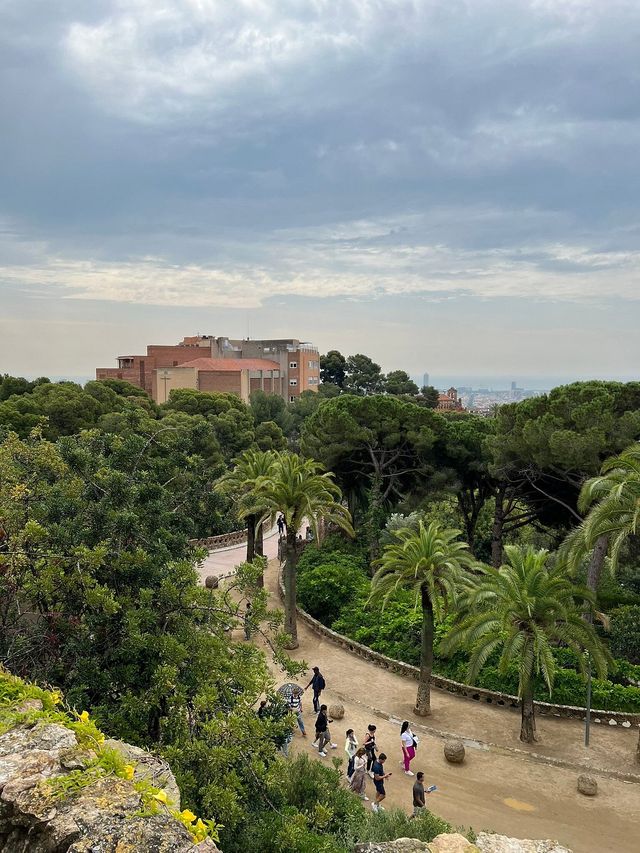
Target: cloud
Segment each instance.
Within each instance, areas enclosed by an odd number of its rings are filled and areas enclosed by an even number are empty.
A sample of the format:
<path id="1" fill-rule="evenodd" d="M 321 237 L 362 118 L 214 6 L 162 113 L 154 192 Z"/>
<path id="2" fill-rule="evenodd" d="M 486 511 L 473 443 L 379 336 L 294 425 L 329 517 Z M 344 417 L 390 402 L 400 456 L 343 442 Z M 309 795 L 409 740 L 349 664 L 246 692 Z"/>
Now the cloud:
<path id="1" fill-rule="evenodd" d="M 363 300 L 391 296 L 410 295 L 436 300 L 472 296 L 487 299 L 514 298 L 542 301 L 592 302 L 610 298 L 640 301 L 640 252 L 594 251 L 584 246 L 557 244 L 519 248 L 462 250 L 441 244 L 418 243 L 414 238 L 423 225 L 417 216 L 386 221 L 353 221 L 315 229 L 296 229 L 274 234 L 271 242 L 259 246 L 259 262 L 249 265 L 173 264 L 158 256 L 115 262 L 47 257 L 39 246 L 31 248 L 31 263 L 0 266 L 0 280 L 13 286 L 20 283 L 45 297 L 52 294 L 78 300 L 100 300 L 143 305 L 237 308 L 261 307 L 271 298 L 296 296 L 313 298 Z"/>

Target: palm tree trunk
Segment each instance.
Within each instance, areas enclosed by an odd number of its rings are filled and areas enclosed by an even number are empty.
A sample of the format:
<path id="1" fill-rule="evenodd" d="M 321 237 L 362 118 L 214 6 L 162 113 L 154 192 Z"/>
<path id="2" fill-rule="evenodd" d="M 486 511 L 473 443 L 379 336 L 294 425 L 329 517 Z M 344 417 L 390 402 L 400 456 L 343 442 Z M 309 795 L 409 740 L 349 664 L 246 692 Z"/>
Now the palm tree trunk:
<path id="1" fill-rule="evenodd" d="M 491 550 L 492 565 L 496 568 L 500 567 L 502 563 L 503 553 L 503 533 L 505 513 L 504 505 L 506 486 L 501 484 L 496 493 L 494 519 L 492 531 Z"/>
<path id="2" fill-rule="evenodd" d="M 255 543 L 254 545 L 255 555 L 260 557 L 264 556 L 263 524 L 261 520 L 257 526 L 255 534 Z M 264 586 L 264 575 L 261 573 L 258 579 L 258 587 L 263 588 Z"/>
<path id="3" fill-rule="evenodd" d="M 253 562 L 255 555 L 255 536 L 256 516 L 252 514 L 247 516 L 247 539 L 246 562 L 251 563 Z"/>
<path id="4" fill-rule="evenodd" d="M 535 710 L 534 701 L 533 697 L 534 693 L 533 683 L 527 685 L 523 693 L 521 705 L 521 725 L 520 740 L 525 743 L 533 743 L 536 739 Z"/>
<path id="5" fill-rule="evenodd" d="M 284 630 L 290 636 L 290 642 L 286 644 L 286 648 L 291 650 L 298 647 L 296 602 L 297 596 L 296 586 L 297 582 L 296 570 L 298 558 L 298 553 L 295 529 L 291 530 L 287 529 L 285 547 L 285 559 L 284 574 L 285 596 L 284 600 L 285 610 Z"/>
<path id="6" fill-rule="evenodd" d="M 427 588 L 423 586 L 421 593 L 423 618 L 422 623 L 422 637 L 421 648 L 420 671 L 416 703 L 414 710 L 417 716 L 427 716 L 431 714 L 430 701 L 430 682 L 433 666 L 434 618 L 432 602 Z"/>
<path id="7" fill-rule="evenodd" d="M 597 539 L 592 553 L 587 572 L 587 576 L 586 583 L 587 587 L 595 593 L 599 582 L 608 548 L 608 539 L 607 535 L 601 535 Z"/>

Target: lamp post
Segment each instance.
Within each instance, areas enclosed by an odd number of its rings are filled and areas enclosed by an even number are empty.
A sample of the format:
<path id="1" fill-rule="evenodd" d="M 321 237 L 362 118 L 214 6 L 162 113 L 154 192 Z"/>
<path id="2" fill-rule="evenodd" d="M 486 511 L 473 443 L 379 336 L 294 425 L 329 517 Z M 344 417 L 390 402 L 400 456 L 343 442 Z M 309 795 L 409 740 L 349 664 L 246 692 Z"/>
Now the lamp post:
<path id="1" fill-rule="evenodd" d="M 589 654 L 587 652 L 587 686 L 586 705 L 585 728 L 585 747 L 589 747 L 590 737 L 591 698 L 592 677 L 591 668 L 591 663 Z"/>

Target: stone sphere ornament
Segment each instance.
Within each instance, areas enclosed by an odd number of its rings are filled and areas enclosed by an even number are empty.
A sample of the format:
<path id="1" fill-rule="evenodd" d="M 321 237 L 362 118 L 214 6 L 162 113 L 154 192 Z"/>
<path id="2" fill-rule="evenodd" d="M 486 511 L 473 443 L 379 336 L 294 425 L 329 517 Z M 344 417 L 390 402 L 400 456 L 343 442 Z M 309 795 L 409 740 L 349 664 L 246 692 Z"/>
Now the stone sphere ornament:
<path id="1" fill-rule="evenodd" d="M 344 718 L 345 711 L 344 707 L 342 703 L 334 703 L 329 708 L 329 718 L 336 720 L 340 720 Z"/>
<path id="2" fill-rule="evenodd" d="M 598 785 L 595 778 L 587 774 L 582 774 L 578 777 L 577 784 L 577 790 L 582 794 L 586 796 L 592 797 L 597 795 Z"/>
<path id="3" fill-rule="evenodd" d="M 461 740 L 450 740 L 445 742 L 444 749 L 444 754 L 445 758 L 449 763 L 456 764 L 462 764 L 465 758 L 465 747 Z"/>

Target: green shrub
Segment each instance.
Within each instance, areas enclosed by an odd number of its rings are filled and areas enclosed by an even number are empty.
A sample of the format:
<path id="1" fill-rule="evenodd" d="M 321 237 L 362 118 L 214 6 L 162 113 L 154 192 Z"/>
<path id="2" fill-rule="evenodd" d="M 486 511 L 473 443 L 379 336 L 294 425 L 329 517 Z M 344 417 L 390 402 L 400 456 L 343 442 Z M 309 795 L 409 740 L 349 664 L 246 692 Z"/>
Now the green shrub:
<path id="1" fill-rule="evenodd" d="M 366 574 L 368 570 L 368 564 L 363 545 L 356 541 L 348 540 L 343 536 L 338 534 L 331 534 L 323 541 L 322 546 L 310 545 L 305 548 L 298 562 L 297 571 L 300 576 L 310 569 L 328 562 L 333 562 L 335 558 L 348 557 L 351 564 L 360 568 L 362 572 Z"/>
<path id="2" fill-rule="evenodd" d="M 311 615 L 329 626 L 337 618 L 342 607 L 349 605 L 351 601 L 366 594 L 369 583 L 360 568 L 352 563 L 349 557 L 337 554 L 330 558 L 326 556 L 326 561 L 306 570 L 298 579 L 298 600 L 303 609 Z"/>
<path id="3" fill-rule="evenodd" d="M 623 658 L 634 664 L 640 664 L 640 605 L 627 605 L 618 608 L 611 613 L 610 638 L 611 651 L 615 656 Z"/>
<path id="4" fill-rule="evenodd" d="M 394 809 L 385 812 L 367 813 L 365 820 L 360 820 L 357 825 L 351 828 L 352 837 L 348 840 L 353 844 L 372 841 L 377 842 L 391 841 L 401 838 L 413 838 L 428 842 L 433 840 L 437 835 L 454 831 L 449 823 L 426 810 L 417 819 L 410 819 L 406 813 L 398 809 Z"/>

